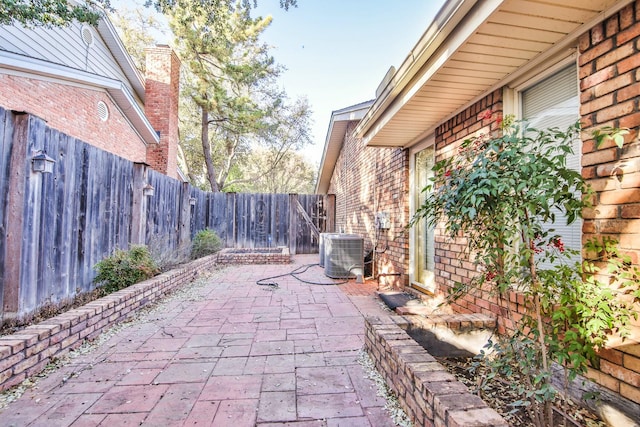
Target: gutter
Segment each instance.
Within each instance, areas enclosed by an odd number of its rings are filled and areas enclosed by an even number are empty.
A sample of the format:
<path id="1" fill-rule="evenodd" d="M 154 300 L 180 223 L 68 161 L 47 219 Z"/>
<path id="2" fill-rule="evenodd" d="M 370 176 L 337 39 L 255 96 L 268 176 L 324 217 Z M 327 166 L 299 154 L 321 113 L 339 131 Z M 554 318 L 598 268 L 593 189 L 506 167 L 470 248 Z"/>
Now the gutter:
<path id="1" fill-rule="evenodd" d="M 104 12 L 105 16 L 99 22 L 96 29 L 103 39 L 108 48 L 127 78 L 136 93 L 137 97 L 144 103 L 145 97 L 145 80 L 140 71 L 137 69 L 124 45 L 119 37 L 115 28 Z"/>

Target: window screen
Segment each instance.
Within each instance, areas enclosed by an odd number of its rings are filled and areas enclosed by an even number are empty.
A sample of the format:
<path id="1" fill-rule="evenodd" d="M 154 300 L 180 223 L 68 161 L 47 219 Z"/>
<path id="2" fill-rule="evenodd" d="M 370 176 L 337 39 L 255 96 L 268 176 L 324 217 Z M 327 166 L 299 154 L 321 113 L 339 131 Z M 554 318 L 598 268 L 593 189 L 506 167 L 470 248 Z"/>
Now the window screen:
<path id="1" fill-rule="evenodd" d="M 523 118 L 528 121 L 530 126 L 539 129 L 543 129 L 555 127 L 565 130 L 579 119 L 579 105 L 578 82 L 576 67 L 572 65 L 523 91 L 521 97 Z M 556 216 L 556 223 L 547 227 L 554 229 L 557 234 L 561 235 L 567 248 L 581 250 L 582 220 L 577 220 L 570 225 L 566 225 L 566 217 L 558 212 Z M 567 158 L 567 166 L 579 172 L 580 166 L 581 143 L 580 138 L 576 138 L 572 146 L 574 154 Z"/>

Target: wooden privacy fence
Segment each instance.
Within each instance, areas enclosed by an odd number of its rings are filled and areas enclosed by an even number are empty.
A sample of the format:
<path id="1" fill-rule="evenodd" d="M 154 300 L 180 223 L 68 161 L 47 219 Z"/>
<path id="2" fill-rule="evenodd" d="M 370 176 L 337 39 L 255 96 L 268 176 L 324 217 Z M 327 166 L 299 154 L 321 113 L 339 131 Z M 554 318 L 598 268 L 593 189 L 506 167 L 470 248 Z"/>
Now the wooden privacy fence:
<path id="1" fill-rule="evenodd" d="M 94 265 L 117 248 L 125 249 L 132 243 L 161 245 L 168 253 L 189 244 L 196 232 L 210 227 L 220 235 L 226 247 L 245 248 L 287 246 L 294 253 L 318 253 L 318 232 L 334 230 L 334 196 L 282 194 L 245 194 L 205 192 L 150 169 L 146 165 L 131 162 L 47 127 L 44 121 L 28 114 L 11 112 L 0 108 L 0 320 L 29 315 L 47 303 L 58 303 L 93 288 Z M 45 153 L 55 161 L 52 174 L 33 171 L 32 157 L 39 153 Z"/>
<path id="2" fill-rule="evenodd" d="M 231 193 L 211 193 L 191 188 L 191 199 L 195 204 L 190 227 L 192 231 L 211 228 L 220 236 L 226 247 L 245 248 L 288 247 L 292 254 L 318 253 L 318 233 L 335 229 L 333 214 L 327 214 L 335 211 L 334 196 L 286 194 L 253 194 Z"/>

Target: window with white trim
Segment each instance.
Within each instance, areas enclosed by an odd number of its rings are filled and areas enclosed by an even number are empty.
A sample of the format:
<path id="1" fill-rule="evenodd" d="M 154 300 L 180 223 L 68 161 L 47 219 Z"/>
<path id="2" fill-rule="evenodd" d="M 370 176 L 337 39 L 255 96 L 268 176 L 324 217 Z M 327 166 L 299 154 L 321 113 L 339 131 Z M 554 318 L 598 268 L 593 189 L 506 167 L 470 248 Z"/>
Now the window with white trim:
<path id="1" fill-rule="evenodd" d="M 435 292 L 434 276 L 435 266 L 435 231 L 427 222 L 423 217 L 411 230 L 410 237 L 412 246 L 411 261 L 411 282 L 413 287 L 419 290 L 429 292 Z M 414 213 L 425 201 L 429 193 L 423 190 L 429 183 L 434 173 L 432 169 L 435 163 L 435 154 L 433 144 L 426 148 L 412 151 L 412 184 L 413 192 L 411 200 L 411 208 Z"/>
<path id="2" fill-rule="evenodd" d="M 522 118 L 528 122 L 529 126 L 538 129 L 546 129 L 556 127 L 564 131 L 579 120 L 579 100 L 578 79 L 576 66 L 573 64 L 520 91 L 520 103 Z M 581 247 L 582 223 L 579 219 L 567 226 L 565 216 L 558 212 L 556 216 L 555 224 L 548 226 L 563 238 L 565 247 L 580 251 Z M 567 157 L 567 167 L 580 172 L 581 144 L 580 137 L 574 140 L 573 147 L 573 154 Z"/>

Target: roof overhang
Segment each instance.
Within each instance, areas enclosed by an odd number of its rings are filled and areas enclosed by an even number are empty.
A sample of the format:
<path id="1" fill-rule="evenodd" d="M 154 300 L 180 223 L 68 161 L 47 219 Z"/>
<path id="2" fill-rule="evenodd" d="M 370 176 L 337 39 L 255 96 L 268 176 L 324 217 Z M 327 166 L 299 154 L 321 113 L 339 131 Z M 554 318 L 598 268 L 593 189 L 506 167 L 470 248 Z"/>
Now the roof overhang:
<path id="1" fill-rule="evenodd" d="M 127 51 L 116 30 L 111 21 L 107 18 L 105 12 L 105 16 L 98 22 L 97 30 L 120 67 L 127 78 L 134 91 L 136 96 L 144 103 L 145 99 L 145 81 L 141 73 L 136 67 L 131 57 Z"/>
<path id="2" fill-rule="evenodd" d="M 328 190 L 335 165 L 341 150 L 349 122 L 360 121 L 373 103 L 373 100 L 338 110 L 332 112 L 328 130 L 326 138 L 316 186 L 316 194 L 325 194 Z"/>
<path id="3" fill-rule="evenodd" d="M 632 0 L 548 0 L 543 3 L 525 0 L 448 0 L 420 40 L 382 90 L 372 106 L 356 128 L 356 133 L 368 146 L 395 147 L 409 147 L 419 142 L 434 131 L 435 127 L 491 92 L 521 77 L 550 58 L 575 49 L 578 37 L 593 26 L 632 2 Z"/>
<path id="4" fill-rule="evenodd" d="M 88 87 L 97 90 L 104 90 L 109 94 L 119 108 L 121 112 L 130 122 L 135 130 L 146 144 L 157 144 L 160 139 L 146 117 L 142 108 L 127 87 L 120 81 L 80 70 L 74 69 L 61 65 L 0 50 L 0 70 L 9 74 L 23 75 L 33 78 L 38 78 L 55 81 L 65 84 Z"/>

